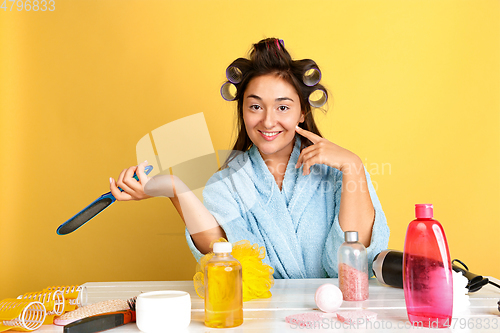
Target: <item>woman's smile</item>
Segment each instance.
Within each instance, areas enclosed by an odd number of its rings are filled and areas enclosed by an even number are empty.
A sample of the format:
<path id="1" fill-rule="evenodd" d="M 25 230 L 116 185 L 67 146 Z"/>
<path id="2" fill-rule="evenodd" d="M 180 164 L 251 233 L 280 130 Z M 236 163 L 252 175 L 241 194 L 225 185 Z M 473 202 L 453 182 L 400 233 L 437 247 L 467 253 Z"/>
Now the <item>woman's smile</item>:
<path id="1" fill-rule="evenodd" d="M 267 131 L 259 131 L 265 140 L 271 141 L 278 137 L 279 134 L 283 132 L 281 131 L 275 131 L 271 132 Z"/>

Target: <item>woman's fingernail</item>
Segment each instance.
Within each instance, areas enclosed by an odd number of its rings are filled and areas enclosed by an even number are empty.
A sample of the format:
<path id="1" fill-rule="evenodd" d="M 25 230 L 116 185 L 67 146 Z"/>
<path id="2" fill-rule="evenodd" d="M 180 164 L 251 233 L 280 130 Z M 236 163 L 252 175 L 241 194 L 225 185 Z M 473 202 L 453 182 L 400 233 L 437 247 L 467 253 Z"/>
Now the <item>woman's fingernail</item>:
<path id="1" fill-rule="evenodd" d="M 111 177 L 109 179 L 110 183 L 111 185 L 113 181 Z"/>
<path id="2" fill-rule="evenodd" d="M 148 161 L 146 160 L 143 162 L 146 164 L 148 164 Z"/>

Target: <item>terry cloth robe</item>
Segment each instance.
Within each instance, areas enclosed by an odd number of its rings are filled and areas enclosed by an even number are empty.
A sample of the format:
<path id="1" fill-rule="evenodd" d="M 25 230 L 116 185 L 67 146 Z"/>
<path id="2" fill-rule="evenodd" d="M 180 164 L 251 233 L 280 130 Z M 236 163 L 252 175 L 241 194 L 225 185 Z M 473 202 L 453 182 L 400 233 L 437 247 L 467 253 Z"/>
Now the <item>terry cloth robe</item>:
<path id="1" fill-rule="evenodd" d="M 263 261 L 274 268 L 274 278 L 315 278 L 338 277 L 338 266 L 337 253 L 340 246 L 344 241 L 344 233 L 340 227 L 338 219 L 340 204 L 342 181 L 342 171 L 325 165 L 312 165 L 310 175 L 302 175 L 303 167 L 295 169 L 300 152 L 300 139 L 298 135 L 286 169 L 281 191 L 255 145 L 232 160 L 226 168 L 214 174 L 209 180 L 203 192 L 204 204 L 224 230 L 228 241 L 233 243 L 244 239 L 265 247 L 267 256 Z M 388 247 L 389 231 L 384 214 L 368 174 L 365 170 L 370 195 L 375 211 L 375 216 L 370 245 L 367 249 L 369 276 L 372 275 L 372 263 L 375 255 Z M 186 228 L 186 236 L 190 249 L 198 262 L 203 255 L 195 246 Z"/>

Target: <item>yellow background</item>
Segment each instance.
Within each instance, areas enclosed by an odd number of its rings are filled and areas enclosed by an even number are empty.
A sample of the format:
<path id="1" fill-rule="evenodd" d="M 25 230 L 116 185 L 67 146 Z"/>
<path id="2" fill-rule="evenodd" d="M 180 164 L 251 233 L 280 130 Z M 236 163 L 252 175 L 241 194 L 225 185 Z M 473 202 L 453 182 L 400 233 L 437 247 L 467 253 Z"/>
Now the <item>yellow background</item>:
<path id="1" fill-rule="evenodd" d="M 233 1 L 181 1 L 57 0 L 55 12 L 0 11 L 0 300 L 51 285 L 81 284 L 90 281 L 157 280 L 191 280 L 196 264 L 185 242 L 182 222 L 167 198 L 156 198 L 139 202 L 116 203 L 81 229 L 64 237 L 55 234 L 57 227 L 108 189 L 108 178 L 136 162 L 135 147 L 138 140 L 153 129 L 180 118 L 203 111 L 215 149 L 229 149 L 235 104 L 223 101 L 219 93 L 226 66 L 235 58 L 246 55 L 252 43 L 266 37 L 281 37 L 294 58 L 314 58 L 322 68 L 323 81 L 331 93 L 328 115 L 317 115 L 322 132 L 330 140 L 358 154 L 371 173 L 391 229 L 390 247 L 402 250 L 407 225 L 414 217 L 414 203 L 434 203 L 436 217 L 445 227 L 452 258 L 461 258 L 474 273 L 500 277 L 500 252 L 498 246 L 500 231 L 500 125 L 499 114 L 500 4 L 497 0 L 401 1 Z"/>

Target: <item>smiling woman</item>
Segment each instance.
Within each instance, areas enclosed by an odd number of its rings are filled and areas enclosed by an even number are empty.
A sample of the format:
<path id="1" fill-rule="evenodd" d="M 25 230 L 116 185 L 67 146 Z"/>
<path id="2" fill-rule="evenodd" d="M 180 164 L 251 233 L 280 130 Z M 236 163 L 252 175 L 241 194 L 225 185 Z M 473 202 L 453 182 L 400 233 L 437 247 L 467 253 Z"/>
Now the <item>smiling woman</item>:
<path id="1" fill-rule="evenodd" d="M 168 196 L 185 222 L 187 243 L 197 260 L 210 251 L 212 242 L 223 236 L 230 242 L 244 240 L 265 247 L 267 255 L 264 261 L 274 267 L 274 278 L 317 278 L 338 276 L 337 252 L 344 239 L 344 231 L 357 231 L 361 242 L 368 248 L 369 272 L 374 255 L 387 248 L 389 232 L 385 216 L 367 173 L 357 155 L 323 138 L 316 125 L 311 106 L 320 105 L 310 100 L 311 93 L 322 92 L 324 102 L 328 96 L 325 88 L 320 84 L 321 72 L 313 59 L 294 61 L 286 50 L 282 40 L 268 38 L 254 45 L 249 59 L 238 58 L 225 70 L 228 80 L 220 91 L 224 99 L 238 101 L 237 113 L 239 132 L 232 152 L 219 171 L 210 178 L 203 193 L 204 199 L 203 205 L 179 178 L 168 175 L 159 175 L 149 179 L 143 172 L 146 163 L 124 170 L 116 182 L 112 181 L 111 190 L 118 200 L 142 199 L 151 196 Z M 132 181 L 134 172 L 138 174 L 140 182 Z M 234 97 L 229 94 L 231 86 L 236 89 Z M 124 193 L 119 192 L 117 185 L 124 189 Z"/>
<path id="2" fill-rule="evenodd" d="M 226 72 L 238 72 L 238 80 L 228 79 L 236 88 L 238 132 L 233 151 L 219 172 L 211 178 L 204 192 L 204 204 L 215 218 L 230 241 L 245 239 L 265 245 L 277 278 L 293 278 L 337 276 L 337 250 L 343 241 L 344 230 L 358 230 L 360 241 L 367 247 L 370 267 L 375 254 L 387 247 L 389 232 L 385 217 L 368 175 L 357 155 L 323 138 L 314 120 L 312 108 L 321 106 L 326 102 L 328 95 L 325 88 L 320 84 L 321 72 L 318 65 L 311 59 L 293 60 L 280 39 L 268 38 L 253 45 L 249 59 L 240 58 L 231 63 Z M 192 253 L 199 259 L 200 254 L 188 236 Z"/>

